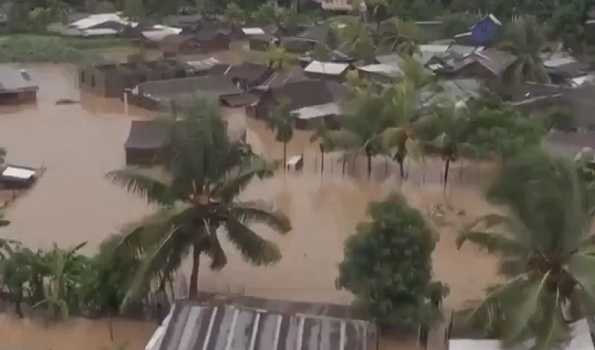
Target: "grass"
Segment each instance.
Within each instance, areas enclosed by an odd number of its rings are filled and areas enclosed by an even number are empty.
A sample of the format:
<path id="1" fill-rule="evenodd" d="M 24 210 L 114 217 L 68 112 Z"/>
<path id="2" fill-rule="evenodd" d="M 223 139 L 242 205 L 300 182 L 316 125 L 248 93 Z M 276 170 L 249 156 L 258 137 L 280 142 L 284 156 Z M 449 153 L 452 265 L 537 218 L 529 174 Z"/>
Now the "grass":
<path id="1" fill-rule="evenodd" d="M 77 38 L 71 38 L 47 35 L 16 34 L 12 35 L 0 36 L 0 63 L 13 62 L 41 62 L 85 64 L 104 61 L 105 59 L 96 52 L 92 52 L 91 49 L 97 49 L 126 46 L 131 44 L 129 40 L 120 38 L 99 38 L 95 39 Z"/>

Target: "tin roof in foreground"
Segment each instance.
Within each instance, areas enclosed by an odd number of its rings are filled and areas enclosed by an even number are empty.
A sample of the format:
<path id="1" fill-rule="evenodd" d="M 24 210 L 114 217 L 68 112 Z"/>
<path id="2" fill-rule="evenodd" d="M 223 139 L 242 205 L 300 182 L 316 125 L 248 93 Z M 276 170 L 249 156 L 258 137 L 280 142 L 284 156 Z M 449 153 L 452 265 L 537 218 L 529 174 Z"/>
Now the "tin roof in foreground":
<path id="1" fill-rule="evenodd" d="M 178 302 L 147 345 L 146 350 L 176 350 L 191 349 L 214 350 L 365 350 L 376 349 L 377 343 L 376 327 L 368 321 L 292 312 L 288 312 L 291 308 L 273 311 L 252 306 L 226 305 L 210 305 L 187 302 Z M 268 302 L 264 301 L 262 305 L 266 306 Z"/>

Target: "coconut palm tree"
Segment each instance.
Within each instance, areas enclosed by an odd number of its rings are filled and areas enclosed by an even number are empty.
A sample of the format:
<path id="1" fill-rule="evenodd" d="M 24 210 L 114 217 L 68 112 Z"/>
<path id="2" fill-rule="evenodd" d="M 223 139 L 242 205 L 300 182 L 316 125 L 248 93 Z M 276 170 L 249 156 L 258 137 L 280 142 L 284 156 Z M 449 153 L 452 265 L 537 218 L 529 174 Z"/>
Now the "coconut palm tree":
<path id="1" fill-rule="evenodd" d="M 267 121 L 269 128 L 275 132 L 275 137 L 277 141 L 283 143 L 283 166 L 285 170 L 287 166 L 287 144 L 293 139 L 295 114 L 290 111 L 289 106 L 289 101 L 281 101 L 279 105 L 274 109 L 272 115 Z"/>
<path id="2" fill-rule="evenodd" d="M 507 343 L 521 342 L 534 337 L 535 343 L 533 349 L 552 349 L 569 338 L 568 327 L 569 322 L 592 312 L 595 300 L 595 249 L 593 237 L 590 231 L 593 213 L 584 193 L 585 185 L 577 174 L 576 167 L 570 161 L 550 157 L 542 151 L 527 152 L 506 163 L 500 175 L 488 192 L 488 197 L 493 203 L 507 205 L 510 215 L 491 214 L 482 217 L 464 229 L 457 241 L 459 247 L 469 241 L 501 257 L 500 270 L 507 278 L 506 282 L 490 290 L 486 297 L 471 313 L 471 320 L 480 321 L 483 326 Z"/>
<path id="3" fill-rule="evenodd" d="M 504 76 L 505 82 L 513 86 L 517 86 L 521 83 L 527 81 L 543 83 L 549 83 L 550 79 L 545 69 L 540 55 L 546 43 L 544 34 L 544 30 L 539 24 L 533 16 L 525 16 L 514 22 L 508 24 L 504 39 L 500 46 L 501 48 L 514 54 L 517 58 L 516 62 L 508 69 Z"/>
<path id="4" fill-rule="evenodd" d="M 284 48 L 276 45 L 273 45 L 267 50 L 266 55 L 268 64 L 271 69 L 280 70 L 286 69 L 292 66 L 297 60 L 296 56 L 290 53 Z"/>
<path id="5" fill-rule="evenodd" d="M 378 46 L 382 49 L 389 52 L 393 52 L 395 51 L 404 56 L 412 56 L 419 51 L 418 44 L 420 36 L 417 26 L 414 22 L 409 22 L 401 20 L 397 18 L 392 18 L 383 22 L 378 31 Z"/>
<path id="6" fill-rule="evenodd" d="M 189 297 L 196 298 L 198 291 L 198 278 L 200 258 L 204 254 L 211 258 L 211 269 L 221 269 L 227 264 L 227 258 L 220 241 L 220 235 L 225 233 L 227 238 L 240 252 L 245 259 L 256 265 L 272 264 L 281 258 L 280 251 L 274 243 L 259 236 L 248 224 L 255 222 L 264 223 L 277 232 L 286 234 L 290 229 L 289 219 L 281 213 L 271 210 L 261 203 L 240 201 L 237 197 L 245 186 L 254 178 L 272 175 L 272 166 L 254 155 L 246 144 L 238 142 L 231 142 L 226 133 L 226 127 L 216 103 L 199 99 L 192 109 L 173 125 L 172 147 L 173 158 L 166 164 L 169 180 L 157 179 L 135 169 L 124 169 L 111 172 L 107 176 L 130 191 L 141 195 L 151 203 L 159 204 L 162 209 L 149 220 L 138 226 L 123 239 L 121 249 L 137 248 L 146 241 L 153 242 L 142 249 L 143 264 L 125 302 L 150 281 L 157 279 L 163 280 L 167 275 L 179 268 L 182 260 L 190 254 L 192 258 L 192 267 L 189 286 Z"/>

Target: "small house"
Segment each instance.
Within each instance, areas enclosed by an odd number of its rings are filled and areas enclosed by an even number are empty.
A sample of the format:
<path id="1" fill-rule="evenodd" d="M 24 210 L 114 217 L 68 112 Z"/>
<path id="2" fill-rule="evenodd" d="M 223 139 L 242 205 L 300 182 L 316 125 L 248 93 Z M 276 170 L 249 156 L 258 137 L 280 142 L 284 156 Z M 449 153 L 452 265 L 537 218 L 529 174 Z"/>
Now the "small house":
<path id="1" fill-rule="evenodd" d="M 202 30 L 193 34 L 187 34 L 171 35 L 164 38 L 161 43 L 160 47 L 165 56 L 173 56 L 181 54 L 199 54 L 213 51 L 228 50 L 231 41 L 228 32 L 217 30 Z"/>
<path id="2" fill-rule="evenodd" d="M 313 78 L 320 79 L 325 79 L 329 80 L 340 81 L 344 80 L 346 74 L 350 66 L 349 64 L 345 63 L 323 62 L 314 60 L 304 69 L 306 76 Z"/>
<path id="3" fill-rule="evenodd" d="M 403 77 L 403 73 L 399 66 L 391 64 L 373 64 L 357 67 L 359 77 L 362 78 L 381 83 L 384 83 L 388 84 L 393 83 Z"/>
<path id="4" fill-rule="evenodd" d="M 224 74 L 229 79 L 239 88 L 243 90 L 247 90 L 259 85 L 266 81 L 274 71 L 266 65 L 245 62 L 240 64 L 230 66 Z"/>
<path id="5" fill-rule="evenodd" d="M 79 85 L 82 90 L 94 93 L 104 97 L 121 97 L 125 89 L 130 89 L 143 82 L 167 79 L 182 78 L 195 75 L 194 69 L 189 65 L 172 60 L 158 60 L 160 61 L 138 62 L 133 62 L 118 64 L 103 64 L 85 67 L 80 70 L 79 75 Z"/>
<path id="6" fill-rule="evenodd" d="M 588 65 L 578 61 L 574 57 L 568 56 L 564 56 L 560 57 L 551 57 L 543 61 L 543 64 L 552 82 L 551 83 L 569 86 L 577 86 L 583 84 L 586 76 L 589 74 L 589 69 Z"/>
<path id="7" fill-rule="evenodd" d="M 28 167 L 13 165 L 5 165 L 1 168 L 0 179 L 0 187 L 3 189 L 22 189 L 30 187 L 36 180 L 38 175 L 38 171 L 36 169 Z"/>
<path id="8" fill-rule="evenodd" d="M 164 124 L 157 121 L 132 121 L 128 138 L 125 143 L 126 161 L 126 165 L 150 165 L 158 163 L 164 160 L 166 155 L 170 140 L 170 131 Z"/>
<path id="9" fill-rule="evenodd" d="M 267 51 L 270 47 L 278 42 L 277 38 L 271 35 L 265 34 L 261 35 L 253 35 L 248 37 L 249 49 L 255 51 Z"/>
<path id="10" fill-rule="evenodd" d="M 34 83 L 30 75 L 26 70 L 22 69 L 21 70 L 8 67 L 0 67 L 0 105 L 5 104 L 17 104 L 35 101 L 37 95 L 38 87 L 36 83 Z"/>
<path id="11" fill-rule="evenodd" d="M 146 345 L 145 350 L 223 349 L 246 350 L 276 350 L 289 349 L 312 350 L 372 350 L 378 348 L 378 332 L 376 326 L 371 322 L 355 317 L 349 308 L 345 306 L 325 304 L 304 303 L 248 297 L 222 298 L 212 297 L 201 302 L 181 301 L 176 302 L 167 316 Z"/>
<path id="12" fill-rule="evenodd" d="M 178 28 L 161 25 L 156 25 L 141 31 L 141 36 L 145 44 L 146 45 L 151 47 L 155 46 L 158 47 L 163 40 L 168 37 L 172 35 L 177 35 L 181 34 L 182 30 L 181 28 Z"/>
<path id="13" fill-rule="evenodd" d="M 153 110 L 168 109 L 173 104 L 182 109 L 191 107 L 197 97 L 209 98 L 223 102 L 222 98 L 230 96 L 240 95 L 244 92 L 237 88 L 229 78 L 222 76 L 217 76 L 208 75 L 204 76 L 145 82 L 136 87 L 128 92 L 128 102 L 144 108 Z"/>
<path id="14" fill-rule="evenodd" d="M 291 53 L 298 54 L 303 54 L 312 51 L 318 45 L 318 41 L 306 38 L 296 37 L 283 37 L 280 41 L 281 46 Z"/>
<path id="15" fill-rule="evenodd" d="M 295 127 L 301 129 L 312 129 L 322 125 L 332 129 L 340 128 L 340 118 L 342 114 L 340 105 L 346 94 L 346 88 L 339 83 L 319 80 L 304 80 L 286 83 L 277 88 L 273 88 L 263 93 L 260 99 L 254 106 L 249 109 L 248 114 L 258 118 L 262 118 L 266 119 L 270 117 L 279 103 L 286 102 L 291 112 L 295 117 Z"/>
<path id="16" fill-rule="evenodd" d="M 68 35 L 81 36 L 86 37 L 105 36 L 116 35 L 123 32 L 128 27 L 134 27 L 138 25 L 138 23 L 132 22 L 121 16 L 120 13 L 105 13 L 101 14 L 92 14 L 86 17 L 77 20 L 69 24 L 68 28 L 63 34 Z"/>
<path id="17" fill-rule="evenodd" d="M 491 44 L 497 40 L 502 24 L 493 14 L 489 14 L 476 23 L 471 27 L 471 33 L 470 38 L 473 45 L 482 46 L 487 46 Z"/>

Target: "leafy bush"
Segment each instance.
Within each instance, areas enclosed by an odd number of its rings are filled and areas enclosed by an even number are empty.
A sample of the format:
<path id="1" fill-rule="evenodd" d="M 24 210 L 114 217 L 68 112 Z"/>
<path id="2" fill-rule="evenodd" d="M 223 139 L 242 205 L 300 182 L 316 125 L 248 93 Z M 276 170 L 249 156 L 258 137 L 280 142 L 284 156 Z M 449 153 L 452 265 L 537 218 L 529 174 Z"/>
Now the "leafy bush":
<path id="1" fill-rule="evenodd" d="M 100 56 L 82 50 L 74 46 L 68 45 L 68 40 L 56 37 L 46 36 L 20 35 L 13 35 L 0 39 L 0 62 L 52 62 L 56 63 L 60 62 L 84 64 L 101 60 Z"/>

